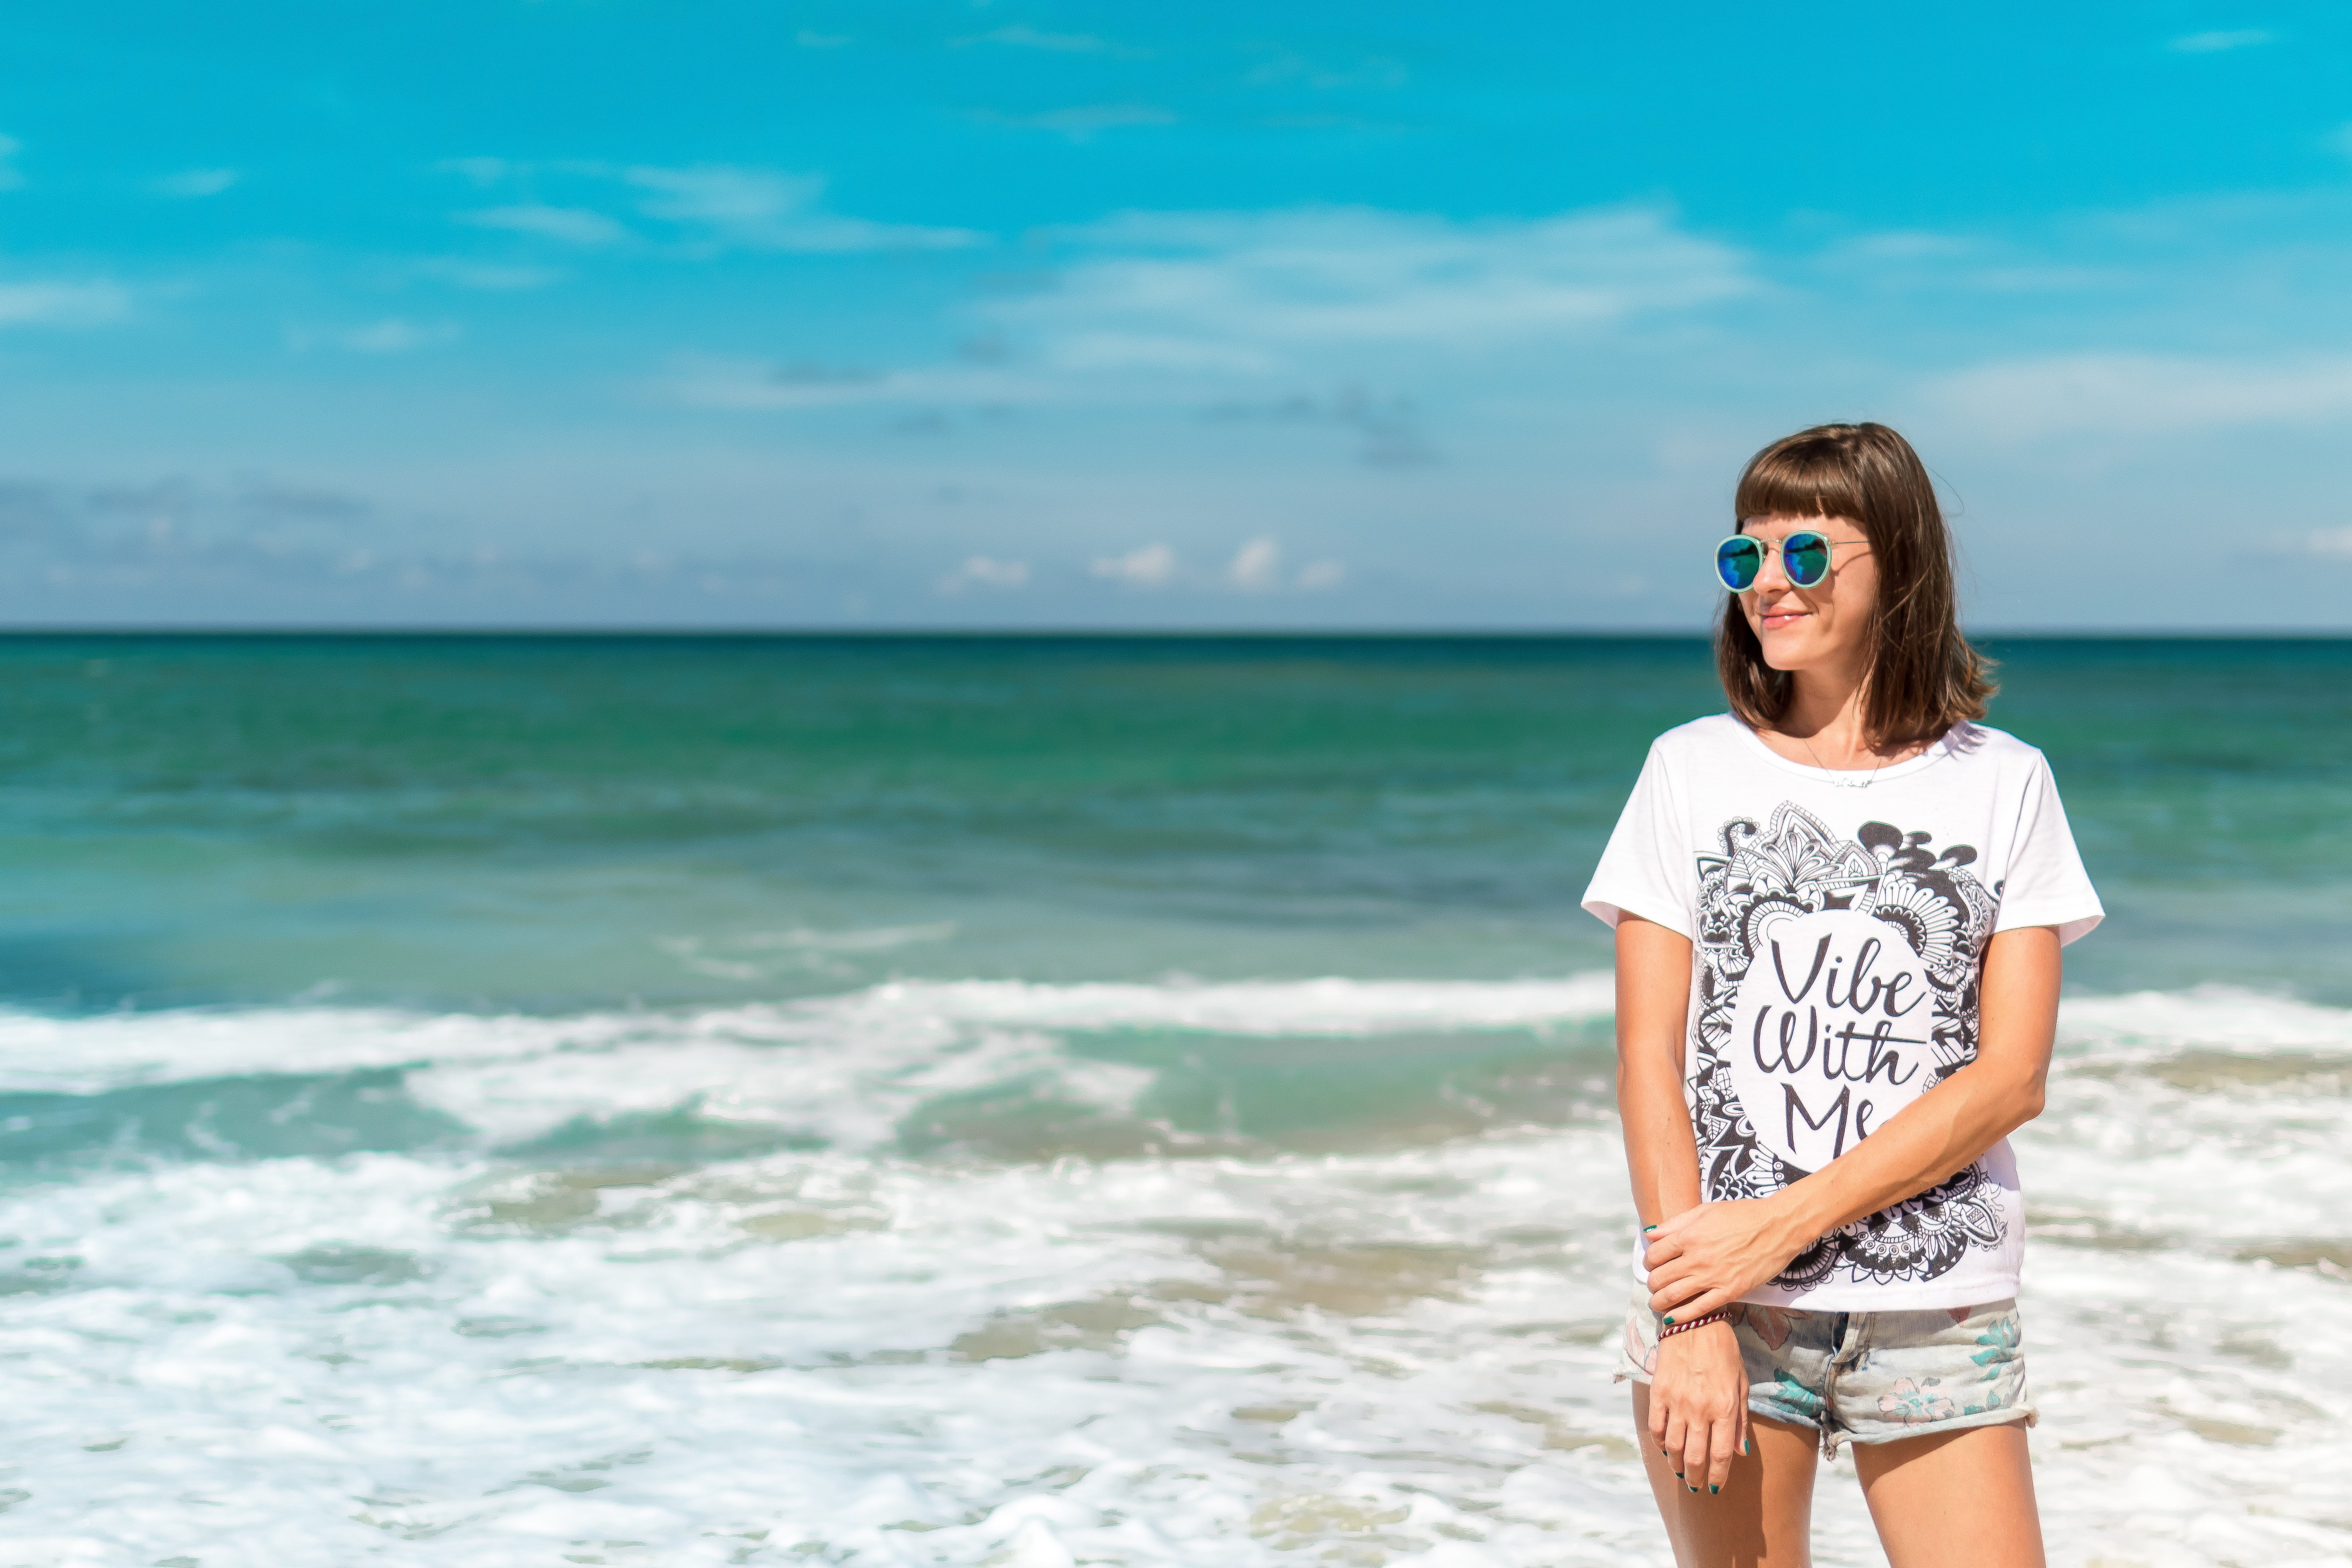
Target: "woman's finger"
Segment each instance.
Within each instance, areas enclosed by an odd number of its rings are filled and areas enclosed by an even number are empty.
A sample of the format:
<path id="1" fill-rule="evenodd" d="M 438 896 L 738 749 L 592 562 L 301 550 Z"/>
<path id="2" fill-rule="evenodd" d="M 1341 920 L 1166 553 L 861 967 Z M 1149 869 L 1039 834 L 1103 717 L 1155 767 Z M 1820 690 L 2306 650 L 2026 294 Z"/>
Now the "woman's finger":
<path id="1" fill-rule="evenodd" d="M 1654 1297 L 1664 1292 L 1679 1290 L 1680 1294 L 1686 1295 L 1697 1289 L 1696 1282 L 1703 1275 L 1703 1271 L 1691 1263 L 1675 1260 L 1654 1265 L 1648 1271 L 1648 1286 Z"/>
<path id="2" fill-rule="evenodd" d="M 1711 1422 L 1703 1416 L 1688 1421 L 1682 1444 L 1676 1447 L 1674 1457 L 1674 1468 L 1689 1489 L 1695 1492 L 1704 1492 L 1710 1460 Z"/>
<path id="3" fill-rule="evenodd" d="M 1672 1468 L 1679 1477 L 1685 1468 L 1685 1463 L 1681 1456 L 1687 1438 L 1687 1424 L 1680 1413 L 1670 1409 L 1661 1447 Z"/>
<path id="4" fill-rule="evenodd" d="M 1644 1264 L 1654 1270 L 1663 1264 L 1680 1257 L 1684 1250 L 1683 1243 L 1678 1239 L 1658 1233 L 1645 1237 Z"/>
<path id="5" fill-rule="evenodd" d="M 1653 1280 L 1650 1303 L 1653 1310 L 1661 1316 L 1662 1325 L 1685 1321 L 1694 1314 L 1692 1305 L 1710 1289 L 1703 1279 L 1693 1278 L 1677 1278 L 1664 1281 Z"/>
<path id="6" fill-rule="evenodd" d="M 1739 1411 L 1734 1412 L 1711 1424 L 1708 1462 L 1706 1472 L 1706 1482 L 1709 1495 L 1718 1494 L 1729 1478 L 1732 1462 L 1738 1452 L 1738 1436 L 1741 1424 Z"/>

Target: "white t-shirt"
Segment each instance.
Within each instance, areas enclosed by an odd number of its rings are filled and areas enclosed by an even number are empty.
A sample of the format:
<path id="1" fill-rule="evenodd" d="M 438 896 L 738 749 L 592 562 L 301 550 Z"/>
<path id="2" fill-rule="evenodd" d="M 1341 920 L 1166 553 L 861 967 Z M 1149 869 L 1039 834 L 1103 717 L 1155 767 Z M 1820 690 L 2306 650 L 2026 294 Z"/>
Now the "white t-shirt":
<path id="1" fill-rule="evenodd" d="M 1976 1056 L 1982 951 L 1997 931 L 2049 924 L 2069 943 L 2103 919 L 2042 754 L 2000 731 L 1962 723 L 1918 757 L 1870 773 L 1825 771 L 1784 760 L 1731 714 L 1682 725 L 1657 739 L 1582 902 L 1611 926 L 1630 913 L 1688 936 L 1695 951 L 1684 1075 L 1707 1200 L 1761 1199 L 1822 1166 Z M 1956 1308 L 2006 1299 L 2017 1292 L 2024 1217 L 2013 1156 L 2006 1140 L 1948 1182 L 1827 1236 L 1745 1300 L 1775 1306 L 1844 1311 Z"/>

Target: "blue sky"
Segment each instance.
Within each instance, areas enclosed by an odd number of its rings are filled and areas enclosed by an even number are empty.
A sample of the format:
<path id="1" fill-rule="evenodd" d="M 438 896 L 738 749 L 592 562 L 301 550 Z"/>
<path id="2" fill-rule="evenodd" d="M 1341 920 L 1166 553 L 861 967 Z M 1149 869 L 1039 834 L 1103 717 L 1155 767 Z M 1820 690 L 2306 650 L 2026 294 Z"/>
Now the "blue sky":
<path id="1" fill-rule="evenodd" d="M 1822 418 L 1878 417 L 1909 432 L 1951 493 L 1980 627 L 2352 626 L 2352 507 L 2341 473 L 2352 405 L 2352 12 L 2314 4 L 1909 6 L 1806 19 L 1756 6 L 630 3 L 97 4 L 10 9 L 0 100 L 0 611 L 8 624 L 1696 627 L 1712 606 L 1705 563 L 1740 461 L 1764 440 Z"/>

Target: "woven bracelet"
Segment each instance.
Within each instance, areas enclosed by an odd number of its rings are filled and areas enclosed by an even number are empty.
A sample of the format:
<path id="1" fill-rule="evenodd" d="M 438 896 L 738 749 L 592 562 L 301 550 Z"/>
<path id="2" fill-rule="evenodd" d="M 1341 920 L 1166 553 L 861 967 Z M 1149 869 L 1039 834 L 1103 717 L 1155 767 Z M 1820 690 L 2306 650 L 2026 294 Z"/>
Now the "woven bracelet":
<path id="1" fill-rule="evenodd" d="M 1727 1315 L 1726 1310 L 1719 1309 L 1686 1321 L 1677 1321 L 1662 1328 L 1658 1335 L 1659 1340 L 1698 1329 L 1712 1323 L 1727 1321 Z"/>

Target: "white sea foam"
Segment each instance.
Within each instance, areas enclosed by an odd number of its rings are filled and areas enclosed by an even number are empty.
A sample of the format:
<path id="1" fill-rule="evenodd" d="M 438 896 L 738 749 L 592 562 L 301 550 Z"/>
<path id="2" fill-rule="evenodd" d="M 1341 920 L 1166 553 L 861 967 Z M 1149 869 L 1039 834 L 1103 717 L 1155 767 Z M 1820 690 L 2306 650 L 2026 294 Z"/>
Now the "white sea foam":
<path id="1" fill-rule="evenodd" d="M 46 1091 L 89 1094 L 132 1085 L 266 1073 L 326 1073 L 435 1061 L 525 1055 L 612 1041 L 645 1026 L 623 1014 L 566 1018 L 488 1017 L 459 1014 L 428 1015 L 382 1009 L 299 1007 L 295 1008 L 194 1009 L 62 1018 L 18 1012 L 0 1012 L 0 1092 Z"/>
<path id="2" fill-rule="evenodd" d="M 540 1021 L 332 1012 L 183 1015 L 0 1025 L 9 1081 L 119 1083 L 412 1061 L 411 1091 L 499 1136 L 676 1105 L 824 1129 L 834 1146 L 673 1170 L 383 1154 L 110 1169 L 0 1196 L 0 1393 L 12 1415 L 1 1478 L 11 1563 L 376 1562 L 459 1568 L 560 1556 L 627 1563 L 844 1562 L 888 1565 L 1352 1562 L 1470 1568 L 1667 1563 L 1609 1370 L 1625 1290 L 1627 1204 L 1614 1129 L 1601 1120 L 1352 1154 L 982 1163 L 901 1158 L 887 1133 L 911 1103 L 1012 1083 L 1116 1110 L 1143 1092 L 1146 1069 L 1073 1058 L 1070 1037 L 1119 1028 L 1349 1039 L 1577 1024 L 1607 1010 L 1603 980 L 1483 986 L 1329 982 L 1258 986 L 898 984 L 790 1006 Z M 2275 998 L 2208 991 L 2069 1002 L 2049 1112 L 2018 1138 L 2032 1223 L 2025 1309 L 2041 1426 L 2032 1436 L 2054 1562 L 2339 1563 L 2352 1553 L 2352 1334 L 2334 1260 L 2352 1256 L 2352 1099 L 2342 1079 L 2352 1015 Z M 1817 1559 L 1827 1567 L 1878 1562 L 1844 1462 L 1824 1476 Z"/>
<path id="3" fill-rule="evenodd" d="M 2118 1058 L 2173 1054 L 2189 1047 L 2252 1053 L 2298 1051 L 2352 1058 L 2352 1011 L 2233 986 L 2212 984 L 2175 992 L 2142 992 L 2121 995 L 2070 998 L 2061 1006 L 2060 1046 L 2072 1053 Z"/>
<path id="4" fill-rule="evenodd" d="M 1085 1029 L 1155 1027 L 1255 1036 L 1537 1027 L 1606 1016 L 1613 1005 L 1609 977 L 1587 974 L 1560 979 L 1486 983 L 1320 979 L 1294 982 L 1035 984 L 1012 981 L 908 982 L 790 1004 L 708 1009 L 690 1013 L 600 1013 L 556 1018 L 320 1007 L 181 1010 L 68 1018 L 0 1012 L 0 1090 L 88 1093 L 131 1084 L 261 1073 L 320 1073 L 401 1065 L 511 1059 L 636 1044 L 656 1047 L 715 1040 L 785 1044 L 875 1035 L 947 1041 L 969 1027 Z"/>

